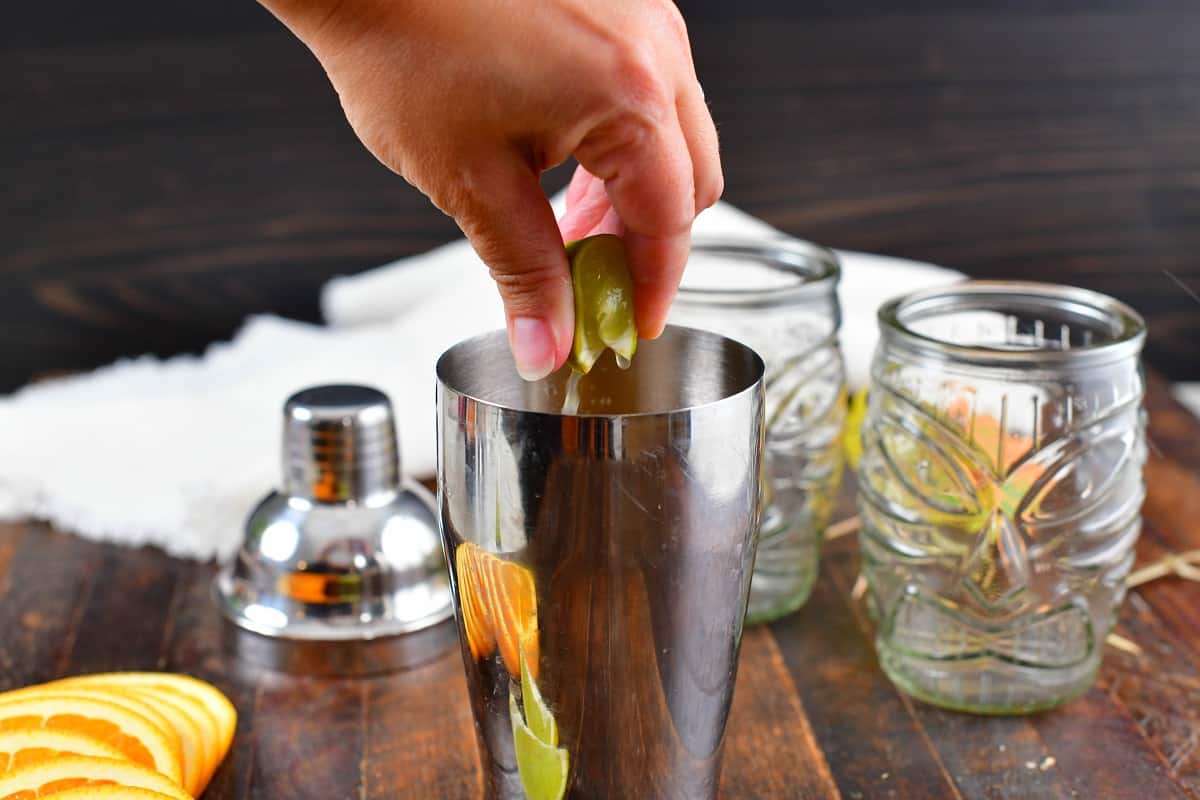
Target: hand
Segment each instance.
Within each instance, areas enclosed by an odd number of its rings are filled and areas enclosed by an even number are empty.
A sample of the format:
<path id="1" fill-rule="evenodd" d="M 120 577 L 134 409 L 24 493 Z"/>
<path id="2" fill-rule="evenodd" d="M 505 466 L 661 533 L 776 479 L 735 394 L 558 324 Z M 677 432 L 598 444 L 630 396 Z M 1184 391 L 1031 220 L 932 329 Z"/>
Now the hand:
<path id="1" fill-rule="evenodd" d="M 696 214 L 716 201 L 723 187 L 715 130 L 694 72 L 685 25 L 669 0 L 263 0 L 313 51 L 329 75 L 352 127 L 369 150 L 454 218 L 493 273 L 505 305 L 510 341 L 519 371 L 528 379 L 542 378 L 565 362 L 573 338 L 573 301 L 562 237 L 538 181 L 541 172 L 574 155 L 582 167 L 572 182 L 563 234 L 573 238 L 604 222 L 611 230 L 623 226 L 634 280 L 639 335 L 651 339 L 661 332 L 688 254 L 691 224 Z"/>

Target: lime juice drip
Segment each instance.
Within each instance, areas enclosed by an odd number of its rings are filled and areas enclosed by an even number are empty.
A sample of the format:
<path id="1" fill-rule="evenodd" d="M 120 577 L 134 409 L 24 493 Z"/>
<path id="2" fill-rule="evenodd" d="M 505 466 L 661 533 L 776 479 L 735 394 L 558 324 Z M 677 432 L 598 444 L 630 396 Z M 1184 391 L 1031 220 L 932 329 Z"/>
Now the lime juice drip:
<path id="1" fill-rule="evenodd" d="M 574 415 L 578 413 L 579 403 L 580 397 L 579 392 L 579 388 L 583 373 L 572 369 L 566 383 L 563 402 L 561 409 L 562 415 Z"/>
<path id="2" fill-rule="evenodd" d="M 563 401 L 560 413 L 564 415 L 577 415 L 579 410 L 582 384 L 585 373 L 571 369 L 566 382 Z M 615 361 L 619 369 L 626 370 L 631 367 L 631 359 L 618 353 L 614 353 Z"/>

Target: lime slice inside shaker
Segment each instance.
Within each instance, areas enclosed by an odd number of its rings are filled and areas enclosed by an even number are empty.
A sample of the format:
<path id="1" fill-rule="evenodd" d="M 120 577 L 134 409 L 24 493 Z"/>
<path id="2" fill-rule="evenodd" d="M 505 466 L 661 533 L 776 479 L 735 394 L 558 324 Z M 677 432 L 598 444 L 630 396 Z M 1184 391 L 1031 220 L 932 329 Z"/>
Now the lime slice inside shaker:
<path id="1" fill-rule="evenodd" d="M 562 800 L 566 790 L 569 764 L 567 750 L 557 748 L 537 738 L 523 720 L 515 699 L 510 693 L 510 715 L 513 729 L 515 753 L 519 775 L 527 800 Z"/>
<path id="2" fill-rule="evenodd" d="M 558 733 L 556 721 L 541 695 L 529 671 L 524 653 L 522 651 L 521 660 L 521 683 L 523 702 L 526 720 L 529 729 L 538 740 L 553 747 L 558 747 Z"/>
<path id="3" fill-rule="evenodd" d="M 600 234 L 568 243 L 566 248 L 570 263 L 574 296 L 575 326 L 573 345 L 568 363 L 576 372 L 587 373 L 606 348 L 613 349 L 619 364 L 626 366 L 636 351 L 637 334 L 633 303 L 633 285 L 623 239 L 611 234 Z"/>

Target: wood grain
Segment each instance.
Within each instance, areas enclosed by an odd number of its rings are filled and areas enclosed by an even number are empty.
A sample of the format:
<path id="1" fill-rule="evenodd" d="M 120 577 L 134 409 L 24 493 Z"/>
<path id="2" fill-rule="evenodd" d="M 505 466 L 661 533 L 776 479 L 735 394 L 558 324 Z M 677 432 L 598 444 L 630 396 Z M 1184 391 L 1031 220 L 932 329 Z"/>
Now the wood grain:
<path id="1" fill-rule="evenodd" d="M 1200 585 L 1168 579 L 1135 589 L 1121 611 L 1118 632 L 1141 648 L 1137 654 L 1109 648 L 1096 688 L 1059 710 L 1025 717 L 991 718 L 951 713 L 920 704 L 898 693 L 879 670 L 873 653 L 871 621 L 850 590 L 859 569 L 854 537 L 843 537 L 826 546 L 821 575 L 808 605 L 788 618 L 746 631 L 725 751 L 721 796 L 731 800 L 909 798 L 1200 798 Z M 473 800 L 481 794 L 481 777 L 460 655 L 454 651 L 410 671 L 362 680 L 315 679 L 273 673 L 236 659 L 210 597 L 211 565 L 176 561 L 152 549 L 125 549 L 81 540 L 34 524 L 0 524 L 0 690 L 83 671 L 158 668 L 193 674 L 213 682 L 232 698 L 240 714 L 237 738 L 203 800 L 390 798 Z M 1151 435 L 1160 441 L 1147 469 L 1146 527 L 1138 548 L 1139 564 L 1152 561 L 1171 549 L 1200 546 L 1194 505 L 1200 494 L 1200 465 L 1191 443 L 1200 438 L 1200 423 L 1175 404 L 1152 375 L 1149 399 Z M 840 502 L 845 514 L 851 491 Z"/>
<path id="2" fill-rule="evenodd" d="M 1200 337 L 1200 147 L 1199 51 L 1200 7 L 1176 0 L 883 2 L 689 0 L 680 4 L 690 21 L 697 71 L 720 129 L 728 199 L 793 234 L 832 245 L 933 261 L 983 277 L 1055 280 L 1105 291 L 1133 303 L 1150 320 L 1149 361 L 1173 377 L 1200 379 L 1193 343 Z M 269 311 L 316 320 L 322 282 L 429 248 L 458 234 L 453 224 L 370 157 L 356 141 L 321 70 L 304 48 L 257 6 L 228 0 L 170 13 L 148 0 L 131 0 L 102 10 L 75 0 L 63 5 L 18 4 L 0 35 L 0 175 L 0 272 L 6 283 L 0 298 L 0 392 L 46 371 L 89 368 L 126 354 L 192 352 L 233 333 L 249 313 Z"/>

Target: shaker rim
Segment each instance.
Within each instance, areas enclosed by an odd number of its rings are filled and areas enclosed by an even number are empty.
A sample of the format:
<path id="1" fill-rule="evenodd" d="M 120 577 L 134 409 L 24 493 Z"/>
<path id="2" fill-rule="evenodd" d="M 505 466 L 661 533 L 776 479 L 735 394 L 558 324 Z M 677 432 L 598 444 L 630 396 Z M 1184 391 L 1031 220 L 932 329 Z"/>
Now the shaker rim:
<path id="1" fill-rule="evenodd" d="M 774 237 L 698 236 L 692 239 L 692 252 L 728 256 L 735 259 L 754 260 L 797 277 L 799 282 L 791 285 L 766 288 L 712 288 L 679 286 L 674 303 L 685 306 L 713 306 L 729 308 L 760 308 L 786 305 L 799 301 L 827 297 L 835 292 L 841 276 L 840 260 L 833 250 L 805 240 L 780 234 Z"/>
<path id="2" fill-rule="evenodd" d="M 882 339 L 926 356 L 989 366 L 1022 367 L 1062 367 L 1099 364 L 1136 356 L 1140 353 L 1146 336 L 1146 326 L 1143 317 L 1126 303 L 1099 292 L 1071 286 L 1035 281 L 967 280 L 958 283 L 927 289 L 892 299 L 879 308 L 877 317 Z M 959 344 L 915 331 L 909 326 L 912 322 L 950 310 L 1002 311 L 1006 309 L 1028 311 L 1049 310 L 1066 311 L 1079 318 L 1105 324 L 1112 336 L 1103 341 L 1064 348 L 1009 348 L 978 344 Z"/>
<path id="3" fill-rule="evenodd" d="M 518 413 L 525 415 L 557 418 L 568 417 L 611 420 L 665 417 L 714 407 L 746 395 L 764 384 L 766 371 L 765 362 L 755 350 L 732 338 L 708 331 L 669 323 L 659 338 L 671 335 L 687 335 L 719 342 L 740 352 L 749 365 L 747 377 L 738 381 L 739 386 L 712 400 L 664 409 L 616 413 L 588 413 L 566 414 L 557 411 L 527 409 L 484 397 L 484 393 L 462 386 L 462 381 L 451 378 L 452 363 L 461 353 L 474 347 L 487 346 L 501 340 L 507 350 L 507 334 L 502 330 L 482 333 L 456 343 L 439 356 L 435 369 L 437 392 L 447 391 L 482 407 Z M 569 368 L 564 366 L 559 371 Z"/>

